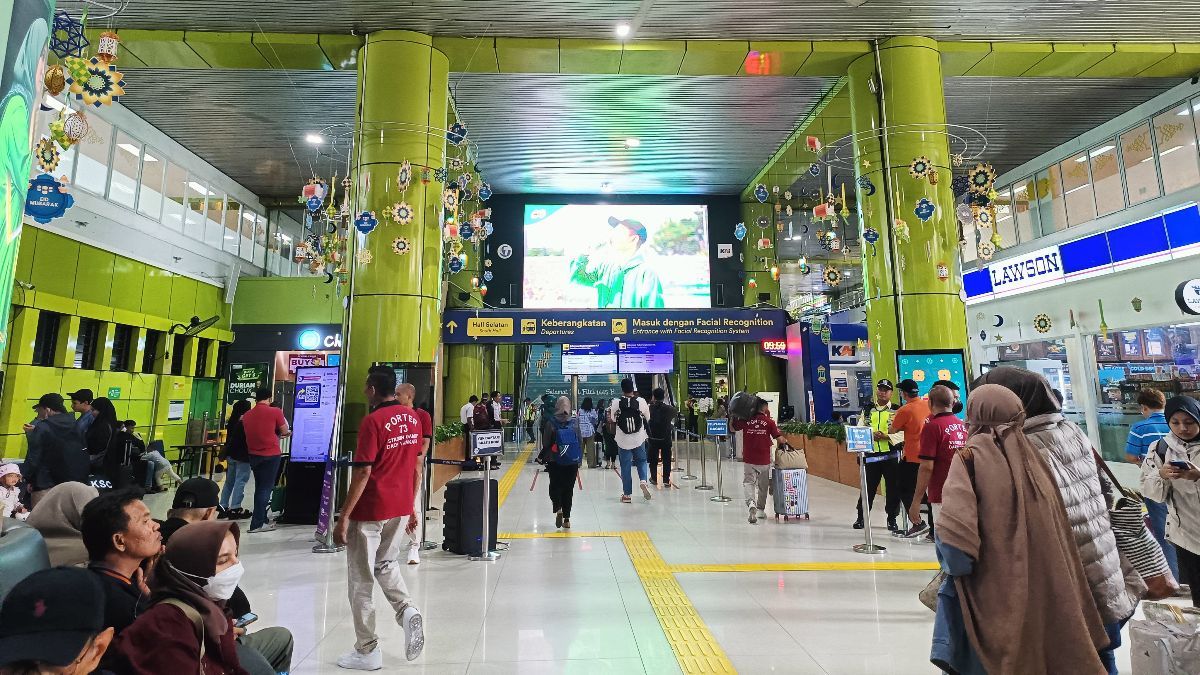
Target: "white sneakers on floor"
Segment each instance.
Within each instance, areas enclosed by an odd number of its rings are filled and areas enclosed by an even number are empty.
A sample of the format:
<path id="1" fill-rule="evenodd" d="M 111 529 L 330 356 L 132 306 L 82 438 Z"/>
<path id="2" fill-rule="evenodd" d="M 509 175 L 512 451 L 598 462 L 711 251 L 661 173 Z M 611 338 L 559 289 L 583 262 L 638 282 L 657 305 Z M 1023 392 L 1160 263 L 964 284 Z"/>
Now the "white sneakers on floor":
<path id="1" fill-rule="evenodd" d="M 423 617 L 415 607 L 408 606 L 400 616 L 400 622 L 405 634 L 406 648 L 406 657 L 408 661 L 414 661 L 421 653 L 424 646 Z"/>
<path id="2" fill-rule="evenodd" d="M 269 521 L 261 526 L 257 528 L 249 530 L 250 533 L 262 533 L 275 531 L 277 529 L 274 522 Z"/>
<path id="3" fill-rule="evenodd" d="M 412 546 L 409 550 L 407 561 L 407 564 L 412 565 L 419 565 L 420 563 L 419 546 Z"/>
<path id="4" fill-rule="evenodd" d="M 377 646 L 374 650 L 366 654 L 361 654 L 355 650 L 343 655 L 337 659 L 337 664 L 339 668 L 354 670 L 370 671 L 381 670 L 383 667 L 383 656 L 381 648 Z"/>

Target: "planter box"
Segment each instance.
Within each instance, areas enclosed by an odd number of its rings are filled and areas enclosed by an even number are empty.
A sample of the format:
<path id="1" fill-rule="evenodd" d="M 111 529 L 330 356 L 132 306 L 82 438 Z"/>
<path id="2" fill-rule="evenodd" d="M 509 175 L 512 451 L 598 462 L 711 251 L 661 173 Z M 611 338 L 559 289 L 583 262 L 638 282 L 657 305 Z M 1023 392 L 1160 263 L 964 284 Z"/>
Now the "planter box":
<path id="1" fill-rule="evenodd" d="M 805 450 L 809 466 L 809 474 L 815 476 L 837 482 L 839 478 L 838 459 L 837 455 L 838 443 L 832 439 L 821 437 L 805 438 Z"/>
<path id="2" fill-rule="evenodd" d="M 783 436 L 783 440 L 793 447 L 800 449 L 805 450 L 808 439 L 807 437 L 801 434 L 791 434 L 785 433 Z"/>
<path id="3" fill-rule="evenodd" d="M 443 459 L 466 460 L 466 450 L 465 439 L 461 437 L 452 439 L 435 444 L 432 454 L 435 459 Z M 458 476 L 462 470 L 460 466 L 452 465 L 434 464 L 430 485 L 431 495 L 439 490 L 450 480 Z"/>
<path id="4" fill-rule="evenodd" d="M 858 458 L 857 454 L 848 452 L 844 443 L 838 445 L 839 473 L 838 482 L 860 490 L 860 471 L 857 460 Z"/>

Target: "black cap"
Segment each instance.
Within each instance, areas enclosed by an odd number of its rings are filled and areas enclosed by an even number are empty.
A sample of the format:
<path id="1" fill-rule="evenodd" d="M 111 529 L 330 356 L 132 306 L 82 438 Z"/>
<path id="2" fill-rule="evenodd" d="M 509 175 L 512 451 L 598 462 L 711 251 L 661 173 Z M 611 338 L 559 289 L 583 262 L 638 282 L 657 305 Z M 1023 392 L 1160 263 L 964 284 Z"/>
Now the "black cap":
<path id="1" fill-rule="evenodd" d="M 959 386 L 950 380 L 939 380 L 934 383 L 933 387 L 934 386 L 942 385 L 954 391 L 958 391 L 960 390 Z"/>
<path id="2" fill-rule="evenodd" d="M 919 386 L 917 382 L 912 379 L 906 379 L 899 382 L 898 387 L 900 391 L 910 395 L 919 395 Z"/>
<path id="3" fill-rule="evenodd" d="M 884 389 L 891 390 L 894 388 L 892 382 L 888 378 L 884 378 L 879 380 L 876 384 L 876 389 Z"/>
<path id="4" fill-rule="evenodd" d="M 69 392 L 67 395 L 74 401 L 78 401 L 86 403 L 91 403 L 94 399 L 94 395 L 91 389 L 80 389 L 74 392 Z"/>
<path id="5" fill-rule="evenodd" d="M 607 221 L 611 228 L 619 225 L 623 225 L 639 236 L 640 240 L 644 243 L 648 238 L 648 234 L 644 225 L 640 221 L 629 219 L 620 219 L 610 216 Z"/>
<path id="6" fill-rule="evenodd" d="M 65 410 L 64 399 L 62 395 L 55 393 L 49 393 L 41 396 L 37 403 L 33 407 L 34 410 L 41 408 L 49 408 L 55 410 Z"/>
<path id="7" fill-rule="evenodd" d="M 0 666 L 25 661 L 33 661 L 60 667 L 73 663 L 90 639 L 105 629 L 104 612 L 105 602 L 104 593 L 93 573 L 80 568 L 58 567 L 36 572 L 19 582 L 9 593 L 0 608 Z"/>
<path id="8" fill-rule="evenodd" d="M 172 504 L 172 508 L 207 508 L 219 506 L 219 487 L 217 483 L 209 479 L 201 477 L 195 477 L 186 480 L 180 485 L 175 494 Z"/>

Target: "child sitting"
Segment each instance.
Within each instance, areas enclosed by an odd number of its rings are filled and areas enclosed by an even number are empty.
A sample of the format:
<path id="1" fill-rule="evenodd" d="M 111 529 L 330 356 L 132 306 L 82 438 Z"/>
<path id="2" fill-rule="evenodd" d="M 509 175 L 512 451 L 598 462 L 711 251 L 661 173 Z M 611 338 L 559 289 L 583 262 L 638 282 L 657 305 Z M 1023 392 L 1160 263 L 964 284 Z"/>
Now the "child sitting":
<path id="1" fill-rule="evenodd" d="M 24 520 L 29 514 L 27 509 L 20 501 L 21 490 L 19 486 L 22 478 L 19 467 L 14 463 L 0 464 L 0 517 L 12 517 Z"/>

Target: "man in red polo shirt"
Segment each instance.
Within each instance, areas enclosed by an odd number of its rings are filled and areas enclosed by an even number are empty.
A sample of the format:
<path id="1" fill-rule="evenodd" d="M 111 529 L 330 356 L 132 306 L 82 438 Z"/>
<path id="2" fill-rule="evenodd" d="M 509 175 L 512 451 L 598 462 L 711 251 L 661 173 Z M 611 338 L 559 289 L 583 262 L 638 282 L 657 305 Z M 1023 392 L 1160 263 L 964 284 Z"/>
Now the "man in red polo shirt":
<path id="1" fill-rule="evenodd" d="M 281 409 L 271 406 L 273 395 L 270 389 L 263 388 L 256 391 L 256 406 L 244 414 L 241 419 L 245 434 L 251 470 L 254 477 L 254 509 L 249 533 L 267 532 L 275 529 L 274 524 L 269 522 L 267 516 L 272 491 L 277 481 L 281 459 L 280 438 L 291 436 L 291 431 Z"/>
<path id="2" fill-rule="evenodd" d="M 743 432 L 742 444 L 744 467 L 743 485 L 746 505 L 749 511 L 748 522 L 752 524 L 757 523 L 759 515 L 764 515 L 769 486 L 769 479 L 772 460 L 772 440 L 779 439 L 781 446 L 786 446 L 781 433 L 769 413 L 769 402 L 762 399 L 757 399 L 754 416 L 747 420 L 731 418 L 733 430 Z"/>
<path id="3" fill-rule="evenodd" d="M 378 582 L 404 630 L 406 642 L 406 658 L 411 661 L 418 657 L 424 646 L 423 618 L 411 600 L 397 560 L 404 531 L 414 517 L 414 496 L 421 477 L 421 460 L 426 438 L 431 432 L 414 409 L 396 400 L 396 374 L 391 368 L 373 368 L 368 371 L 365 392 L 371 411 L 360 424 L 350 483 L 340 518 L 333 531 L 334 543 L 347 546 L 349 598 L 356 636 L 355 649 L 337 659 L 338 667 L 360 670 L 378 670 L 383 668 L 383 656 L 375 630 L 374 581 Z"/>
<path id="4" fill-rule="evenodd" d="M 968 435 L 968 428 L 952 411 L 954 403 L 954 394 L 948 387 L 938 384 L 931 389 L 928 396 L 932 416 L 928 419 L 921 433 L 920 450 L 920 466 L 916 488 L 910 507 L 909 516 L 914 525 L 905 533 L 904 538 L 915 538 L 935 527 L 942 500 L 942 488 L 947 478 L 954 455 L 965 446 Z M 921 496 L 927 496 L 930 506 L 930 523 L 925 523 L 921 518 Z"/>

